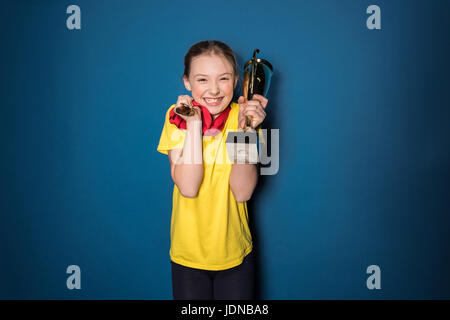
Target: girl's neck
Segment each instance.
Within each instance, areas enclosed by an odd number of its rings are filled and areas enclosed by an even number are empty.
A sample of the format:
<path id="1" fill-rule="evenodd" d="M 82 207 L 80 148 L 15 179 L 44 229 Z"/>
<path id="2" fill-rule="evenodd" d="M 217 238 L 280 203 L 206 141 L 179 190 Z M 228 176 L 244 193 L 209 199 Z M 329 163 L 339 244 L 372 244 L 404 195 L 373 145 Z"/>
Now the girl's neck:
<path id="1" fill-rule="evenodd" d="M 221 112 L 215 115 L 212 115 L 213 120 L 214 120 L 219 116 L 221 116 L 219 115 L 227 109 L 225 107 Z"/>

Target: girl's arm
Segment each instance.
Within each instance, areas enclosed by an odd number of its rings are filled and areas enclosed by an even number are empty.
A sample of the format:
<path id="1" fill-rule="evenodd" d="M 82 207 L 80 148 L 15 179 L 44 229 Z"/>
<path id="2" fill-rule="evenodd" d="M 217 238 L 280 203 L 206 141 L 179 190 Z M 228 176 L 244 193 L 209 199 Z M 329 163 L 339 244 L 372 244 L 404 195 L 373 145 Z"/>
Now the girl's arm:
<path id="1" fill-rule="evenodd" d="M 233 163 L 231 171 L 229 184 L 235 198 L 237 202 L 243 202 L 248 201 L 251 197 L 256 186 L 258 179 L 258 174 L 257 169 L 255 164 L 237 163 Z"/>
<path id="2" fill-rule="evenodd" d="M 237 202 L 244 202 L 250 199 L 256 186 L 258 179 L 258 171 L 255 164 L 245 163 L 233 163 L 231 171 L 229 184 Z M 239 105 L 239 114 L 238 118 L 239 128 L 241 129 L 245 128 L 246 117 L 247 115 L 252 116 L 253 121 L 251 126 L 255 128 L 262 123 L 266 115 L 264 110 L 269 100 L 262 95 L 254 94 L 252 100 L 245 101 L 243 96 L 239 97 L 238 101 Z"/>
<path id="3" fill-rule="evenodd" d="M 183 148 L 170 150 L 168 153 L 171 166 L 171 175 L 174 182 L 184 197 L 192 198 L 196 197 L 203 179 L 204 170 L 203 166 L 202 145 L 202 121 L 188 121 L 186 124 L 186 135 Z"/>

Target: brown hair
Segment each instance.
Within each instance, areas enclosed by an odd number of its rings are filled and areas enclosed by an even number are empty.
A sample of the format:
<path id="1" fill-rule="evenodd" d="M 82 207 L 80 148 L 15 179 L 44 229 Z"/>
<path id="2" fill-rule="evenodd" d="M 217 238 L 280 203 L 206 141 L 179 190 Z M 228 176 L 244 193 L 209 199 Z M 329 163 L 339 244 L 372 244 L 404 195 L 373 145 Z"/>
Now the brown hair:
<path id="1" fill-rule="evenodd" d="M 184 72 L 183 76 L 189 77 L 190 72 L 191 62 L 193 58 L 203 54 L 208 54 L 213 53 L 224 56 L 230 63 L 232 65 L 235 76 L 239 75 L 238 74 L 237 69 L 237 64 L 235 54 L 229 46 L 223 42 L 216 40 L 204 40 L 206 41 L 201 41 L 191 46 L 188 51 L 184 58 Z"/>

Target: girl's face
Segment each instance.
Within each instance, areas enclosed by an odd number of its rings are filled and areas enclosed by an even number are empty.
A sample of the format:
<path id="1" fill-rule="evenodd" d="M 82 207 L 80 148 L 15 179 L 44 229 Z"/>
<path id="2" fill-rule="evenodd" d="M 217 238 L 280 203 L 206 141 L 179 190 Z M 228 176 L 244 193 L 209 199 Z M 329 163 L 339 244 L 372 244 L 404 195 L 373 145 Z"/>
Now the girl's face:
<path id="1" fill-rule="evenodd" d="M 215 118 L 229 105 L 233 97 L 233 91 L 237 83 L 238 77 L 234 73 L 233 68 L 226 58 L 221 55 L 211 54 L 203 54 L 196 57 L 191 60 L 191 69 L 189 78 L 184 77 L 184 83 L 187 90 L 192 91 L 192 96 L 197 102 L 206 107 L 213 116 Z"/>

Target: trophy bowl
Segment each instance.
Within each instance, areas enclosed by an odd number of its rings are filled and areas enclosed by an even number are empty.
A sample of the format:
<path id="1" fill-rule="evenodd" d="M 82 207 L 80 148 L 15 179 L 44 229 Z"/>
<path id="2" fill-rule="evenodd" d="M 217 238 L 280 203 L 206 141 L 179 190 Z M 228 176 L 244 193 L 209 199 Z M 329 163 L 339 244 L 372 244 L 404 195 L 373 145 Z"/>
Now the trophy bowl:
<path id="1" fill-rule="evenodd" d="M 260 49 L 255 49 L 253 53 L 253 57 L 244 65 L 243 92 L 244 102 L 252 99 L 254 94 L 258 94 L 266 97 L 271 83 L 271 79 L 273 74 L 273 68 L 270 62 L 264 59 L 256 58 L 256 54 L 260 52 Z M 246 120 L 246 129 L 253 129 L 251 125 L 252 121 L 251 117 L 247 115 Z"/>

